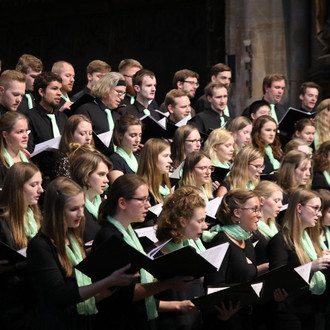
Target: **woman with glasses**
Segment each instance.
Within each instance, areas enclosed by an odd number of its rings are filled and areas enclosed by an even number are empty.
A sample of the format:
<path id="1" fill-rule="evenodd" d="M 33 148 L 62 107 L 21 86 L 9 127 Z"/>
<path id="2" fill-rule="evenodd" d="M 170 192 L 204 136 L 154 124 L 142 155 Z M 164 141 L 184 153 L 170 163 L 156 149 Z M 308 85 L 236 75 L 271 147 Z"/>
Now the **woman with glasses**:
<path id="1" fill-rule="evenodd" d="M 138 160 L 134 154 L 138 149 L 141 141 L 142 131 L 142 122 L 136 117 L 132 115 L 123 115 L 116 121 L 113 133 L 113 142 L 117 147 L 115 152 L 109 157 L 113 165 L 113 168 L 109 175 L 111 185 L 115 180 L 115 179 L 124 174 L 132 174 L 137 172 L 138 166 Z"/>
<path id="2" fill-rule="evenodd" d="M 266 174 L 271 173 L 279 169 L 280 165 L 279 161 L 282 156 L 281 144 L 278 136 L 277 135 L 277 125 L 274 119 L 270 116 L 265 115 L 260 117 L 253 123 L 252 136 L 252 143 L 254 147 L 264 154 L 264 163 L 265 167 L 263 171 Z"/>
<path id="3" fill-rule="evenodd" d="M 258 150 L 250 146 L 247 146 L 240 151 L 236 156 L 228 176 L 220 183 L 220 187 L 217 193 L 217 197 L 223 196 L 229 191 L 236 188 L 247 189 L 253 190 L 255 186 L 259 183 L 260 176 L 264 168 L 264 158 L 262 153 Z"/>
<path id="4" fill-rule="evenodd" d="M 215 170 L 209 157 L 205 153 L 201 152 L 192 152 L 188 154 L 184 162 L 182 177 L 179 182 L 179 186 L 182 187 L 188 185 L 194 186 L 202 190 L 206 204 L 213 196 L 212 193 L 212 188 L 211 173 Z"/>
<path id="5" fill-rule="evenodd" d="M 171 153 L 173 161 L 172 167 L 176 168 L 182 163 L 189 153 L 194 151 L 196 152 L 200 151 L 203 141 L 197 129 L 190 125 L 184 125 L 176 130 L 173 139 L 171 146 Z"/>
<path id="6" fill-rule="evenodd" d="M 0 187 L 2 187 L 6 174 L 8 170 L 14 163 L 23 162 L 28 162 L 25 149 L 27 148 L 29 134 L 27 118 L 23 114 L 16 112 L 11 111 L 1 116 L 0 121 Z"/>
<path id="7" fill-rule="evenodd" d="M 261 206 L 259 197 L 254 191 L 243 189 L 233 189 L 223 197 L 217 213 L 218 224 L 210 228 L 207 236 L 203 235 L 203 239 L 210 241 L 210 247 L 225 243 L 229 243 L 228 249 L 222 264 L 218 272 L 211 273 L 205 276 L 205 286 L 227 286 L 234 283 L 244 283 L 252 280 L 256 277 L 258 273 L 254 248 L 250 237 L 252 232 L 256 231 L 258 227 L 258 223 L 261 218 Z M 208 329 L 250 329 L 251 320 L 250 309 L 246 308 L 239 309 L 239 303 L 235 303 L 229 309 L 232 313 L 240 311 L 227 320 L 219 321 L 215 317 L 205 320 Z M 220 309 L 224 315 L 227 308 L 223 304 Z"/>
<path id="8" fill-rule="evenodd" d="M 114 129 L 115 120 L 121 116 L 115 111 L 125 96 L 126 88 L 126 84 L 124 76 L 117 72 L 111 72 L 102 76 L 92 88 L 91 92 L 95 99 L 94 101 L 85 104 L 79 107 L 75 112 L 77 114 L 82 114 L 91 120 L 93 130 L 97 135 Z"/>
<path id="9" fill-rule="evenodd" d="M 315 120 L 315 125 L 316 129 L 314 141 L 315 150 L 317 150 L 320 146 L 323 143 L 330 140 L 330 99 L 325 99 L 317 106 Z"/>
<path id="10" fill-rule="evenodd" d="M 312 189 L 316 190 L 319 189 L 326 189 L 330 190 L 330 141 L 326 141 L 320 145 L 319 149 L 314 153 L 313 160 L 313 172 Z"/>
<path id="11" fill-rule="evenodd" d="M 279 169 L 277 177 L 277 183 L 283 190 L 284 194 L 284 198 L 283 203 L 287 204 L 288 200 L 288 196 L 292 193 L 298 188 L 309 188 L 311 184 L 312 162 L 309 155 L 303 152 L 296 150 L 292 150 L 285 155 L 282 160 L 280 169 Z"/>
<path id="12" fill-rule="evenodd" d="M 160 139 L 150 138 L 145 144 L 141 152 L 137 174 L 146 181 L 151 197 L 151 206 L 162 202 L 166 196 L 171 193 L 171 185 L 169 179 L 169 173 L 172 163 L 170 145 L 165 141 Z"/>
<path id="13" fill-rule="evenodd" d="M 235 154 L 236 154 L 243 148 L 251 144 L 251 142 L 252 122 L 247 118 L 242 116 L 235 118 L 231 121 L 229 125 L 228 130 L 233 133 L 234 138 L 235 142 Z"/>
<path id="14" fill-rule="evenodd" d="M 129 287 L 117 288 L 112 296 L 98 304 L 99 315 L 96 320 L 96 329 L 109 329 L 109 327 L 116 329 L 152 329 L 159 312 L 168 312 L 177 310 L 179 303 L 176 301 L 155 301 L 153 296 L 161 292 L 168 290 L 185 291 L 191 283 L 192 277 L 178 277 L 167 280 L 155 281 L 152 275 L 142 269 L 139 269 L 140 277 L 132 283 Z M 92 249 L 99 247 L 108 240 L 114 237 L 118 237 L 142 253 L 145 253 L 132 227 L 133 223 L 143 223 L 150 207 L 148 186 L 142 178 L 134 174 L 126 174 L 118 178 L 109 189 L 108 197 L 102 205 L 99 218 L 102 228 L 98 233 L 95 238 Z"/>
<path id="15" fill-rule="evenodd" d="M 112 165 L 108 158 L 98 151 L 87 152 L 72 158 L 70 168 L 72 179 L 83 189 L 85 197 L 85 207 L 84 211 L 85 219 L 85 224 L 83 236 L 85 242 L 89 242 L 93 240 L 100 227 L 97 220 L 98 218 L 99 207 L 102 201 L 101 195 L 103 194 L 107 187 L 109 181 L 108 176 L 111 169 Z"/>
<path id="16" fill-rule="evenodd" d="M 322 205 L 320 197 L 316 192 L 306 189 L 298 189 L 290 195 L 288 207 L 284 217 L 282 230 L 273 237 L 268 245 L 269 269 L 271 270 L 284 265 L 288 265 L 294 268 L 311 262 L 311 276 L 309 288 L 294 295 L 289 295 L 288 299 L 274 308 L 274 313 L 273 320 L 275 328 L 280 327 L 283 329 L 315 329 L 315 315 L 324 310 L 321 303 L 322 295 L 326 289 L 326 280 L 324 274 L 320 271 L 327 269 L 330 263 L 330 258 L 322 258 L 322 252 L 319 239 L 319 233 L 317 225 L 322 214 L 321 209 Z"/>

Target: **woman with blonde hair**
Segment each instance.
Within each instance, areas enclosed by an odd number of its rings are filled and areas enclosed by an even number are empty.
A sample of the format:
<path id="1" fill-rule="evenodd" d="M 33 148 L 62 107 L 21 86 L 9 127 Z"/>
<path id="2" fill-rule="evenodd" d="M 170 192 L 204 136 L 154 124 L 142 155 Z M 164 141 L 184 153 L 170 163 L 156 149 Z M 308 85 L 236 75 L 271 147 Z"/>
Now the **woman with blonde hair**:
<path id="1" fill-rule="evenodd" d="M 23 151 L 27 148 L 29 134 L 28 125 L 28 120 L 23 114 L 16 112 L 11 111 L 6 113 L 0 117 L 0 176 L 0 186 L 1 188 L 6 174 L 9 168 L 14 164 L 18 162 L 28 162 L 26 155 Z"/>
<path id="2" fill-rule="evenodd" d="M 191 152 L 186 158 L 184 163 L 182 177 L 179 182 L 179 186 L 182 187 L 187 185 L 194 186 L 202 190 L 206 204 L 213 196 L 212 193 L 212 188 L 211 173 L 215 170 L 209 157 L 203 152 Z"/>
<path id="3" fill-rule="evenodd" d="M 176 168 L 182 163 L 188 154 L 194 151 L 196 152 L 200 151 L 203 141 L 197 129 L 190 125 L 184 125 L 176 130 L 173 139 L 171 146 L 171 153 L 173 161 L 172 167 Z"/>
<path id="4" fill-rule="evenodd" d="M 43 189 L 41 185 L 42 181 L 42 177 L 38 168 L 34 165 L 30 163 L 19 162 L 15 164 L 8 170 L 1 195 L 0 204 L 1 211 L 0 218 L 0 241 L 16 251 L 27 248 L 28 242 L 37 234 L 40 225 L 41 215 L 38 205 L 38 201 Z M 9 264 L 0 259 L 0 273 L 1 277 L 0 288 L 1 293 L 0 298 L 0 320 L 3 327 L 7 329 L 11 328 L 20 329 L 32 329 L 31 321 L 32 309 L 35 307 L 33 301 L 34 294 L 30 283 L 26 269 L 26 262 L 22 262 L 14 264 Z"/>
<path id="5" fill-rule="evenodd" d="M 228 127 L 228 130 L 233 133 L 234 138 L 235 142 L 235 148 L 236 154 L 243 148 L 246 146 L 251 144 L 251 142 L 252 122 L 248 118 L 241 116 L 233 119 L 230 123 Z"/>
<path id="6" fill-rule="evenodd" d="M 312 189 L 316 190 L 319 189 L 326 189 L 330 190 L 330 141 L 326 141 L 320 145 L 319 149 L 314 153 L 313 158 L 313 174 Z"/>
<path id="7" fill-rule="evenodd" d="M 73 268 L 85 258 L 85 254 L 82 236 L 84 224 L 84 208 L 85 200 L 82 188 L 71 180 L 65 177 L 59 177 L 51 182 L 47 189 L 44 206 L 44 220 L 40 232 L 30 241 L 27 251 L 27 258 L 28 266 L 36 291 L 38 299 L 37 318 L 37 329 L 68 329 L 72 330 L 91 329 L 91 316 L 97 313 L 95 302 L 111 295 L 109 288 L 129 285 L 136 276 L 124 274 L 129 269 L 128 265 L 101 280 L 92 283 L 90 278 Z"/>
<path id="8" fill-rule="evenodd" d="M 258 184 L 260 179 L 260 175 L 264 168 L 264 158 L 262 153 L 258 150 L 250 146 L 247 146 L 240 151 L 235 158 L 233 165 L 230 171 L 228 176 L 225 180 L 220 183 L 220 187 L 217 193 L 217 196 L 223 196 L 229 191 L 234 188 L 249 189 L 253 189 Z"/>
<path id="9" fill-rule="evenodd" d="M 316 111 L 315 121 L 314 121 L 316 129 L 314 141 L 315 150 L 317 150 L 321 144 L 329 140 L 330 140 L 330 99 L 325 99 L 317 106 Z"/>
<path id="10" fill-rule="evenodd" d="M 219 128 L 214 130 L 210 133 L 208 138 L 205 143 L 203 149 L 205 153 L 209 156 L 213 165 L 217 167 L 229 169 L 230 165 L 230 161 L 232 160 L 234 152 L 234 138 L 232 133 L 224 129 Z"/>
<path id="11" fill-rule="evenodd" d="M 287 199 L 289 194 L 293 193 L 297 188 L 309 188 L 311 184 L 312 164 L 310 157 L 306 153 L 296 150 L 292 150 L 285 155 L 282 160 L 280 169 L 279 169 L 277 177 L 277 183 L 283 190 L 285 194 L 284 197 L 284 204 L 287 204 Z"/>
<path id="12" fill-rule="evenodd" d="M 316 192 L 306 189 L 298 189 L 290 195 L 288 207 L 284 216 L 284 224 L 281 231 L 272 238 L 268 246 L 269 266 L 270 270 L 277 268 L 284 265 L 288 265 L 293 268 L 312 262 L 311 267 L 311 272 L 312 276 L 308 290 L 299 293 L 295 295 L 289 296 L 289 299 L 275 309 L 273 320 L 275 324 L 283 329 L 315 329 L 315 316 L 321 309 L 321 296 L 326 289 L 326 281 L 325 277 L 321 271 L 329 267 L 330 261 L 328 258 L 322 258 L 322 253 L 317 225 L 321 216 L 321 200 L 319 196 Z"/>
<path id="13" fill-rule="evenodd" d="M 320 218 L 319 224 L 320 232 L 320 243 L 324 254 L 329 254 L 330 252 L 330 190 L 320 189 L 318 192 L 322 200 L 322 209 L 321 211 L 322 215 Z"/>
<path id="14" fill-rule="evenodd" d="M 171 185 L 169 179 L 169 173 L 172 161 L 171 156 L 170 145 L 165 141 L 160 139 L 154 138 L 150 138 L 145 144 L 141 152 L 139 164 L 137 174 L 145 180 L 152 197 L 151 206 L 162 202 L 167 195 L 171 193 Z"/>

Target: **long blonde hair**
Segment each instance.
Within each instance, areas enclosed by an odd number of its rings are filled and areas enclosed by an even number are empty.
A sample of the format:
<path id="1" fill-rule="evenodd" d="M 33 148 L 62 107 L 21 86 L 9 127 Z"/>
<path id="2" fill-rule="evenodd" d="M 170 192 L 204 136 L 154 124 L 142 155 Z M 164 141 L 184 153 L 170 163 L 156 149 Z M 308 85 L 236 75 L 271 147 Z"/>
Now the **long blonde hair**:
<path id="1" fill-rule="evenodd" d="M 324 99 L 318 106 L 316 110 L 317 113 L 315 117 L 315 122 L 316 132 L 318 133 L 319 137 L 319 145 L 329 140 L 330 140 L 330 125 L 329 114 L 328 114 L 330 110 L 330 99 Z"/>

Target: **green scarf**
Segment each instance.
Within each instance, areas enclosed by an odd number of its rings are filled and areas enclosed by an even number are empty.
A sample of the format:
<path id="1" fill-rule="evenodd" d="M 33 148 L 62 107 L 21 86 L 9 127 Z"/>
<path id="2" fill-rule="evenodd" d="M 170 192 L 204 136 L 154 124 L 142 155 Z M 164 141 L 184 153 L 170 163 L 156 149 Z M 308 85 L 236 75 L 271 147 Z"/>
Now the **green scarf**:
<path id="1" fill-rule="evenodd" d="M 330 186 L 330 176 L 327 170 L 325 170 L 324 172 L 323 170 L 323 174 L 329 186 Z"/>
<path id="2" fill-rule="evenodd" d="M 218 160 L 214 160 L 212 161 L 213 165 L 215 165 L 217 167 L 228 169 L 230 168 L 230 162 L 226 161 L 222 163 L 223 162 L 221 162 L 217 159 Z"/>
<path id="3" fill-rule="evenodd" d="M 8 152 L 6 148 L 5 147 L 3 153 L 6 160 L 10 168 L 13 164 L 14 166 L 14 161 L 13 159 Z M 24 153 L 20 150 L 19 151 L 19 155 L 22 162 L 26 162 L 27 163 L 29 162 L 27 158 Z"/>
<path id="4" fill-rule="evenodd" d="M 32 209 L 28 207 L 27 212 L 27 224 L 24 220 L 24 230 L 27 237 L 29 239 L 33 238 L 37 233 L 38 232 L 37 223 L 36 223 Z"/>
<path id="5" fill-rule="evenodd" d="M 85 199 L 85 206 L 88 211 L 94 216 L 94 218 L 98 219 L 98 215 L 99 207 L 102 201 L 100 195 L 96 195 L 93 202 L 89 201 L 86 196 Z"/>
<path id="6" fill-rule="evenodd" d="M 206 193 L 206 191 L 203 185 L 201 189 L 202 190 L 204 197 L 206 205 L 209 201 L 209 199 Z"/>
<path id="7" fill-rule="evenodd" d="M 83 258 L 82 257 L 81 251 L 78 243 L 73 237 L 69 236 L 70 246 L 71 244 L 71 249 L 66 244 L 66 252 L 74 267 L 81 262 Z M 95 299 L 96 298 L 92 297 L 76 305 L 78 314 L 83 315 L 89 315 L 98 313 L 95 303 Z M 78 287 L 90 285 L 92 282 L 90 278 L 75 268 L 75 274 Z"/>
<path id="8" fill-rule="evenodd" d="M 131 154 L 132 155 L 128 155 L 125 150 L 119 147 L 117 147 L 116 153 L 118 154 L 124 159 L 127 164 L 135 174 L 136 172 L 137 174 L 138 164 L 137 160 L 133 153 L 132 151 Z"/>
<path id="9" fill-rule="evenodd" d="M 250 236 L 251 232 L 247 232 L 238 225 L 228 225 L 224 226 L 216 225 L 212 227 L 211 226 L 210 230 L 204 230 L 202 237 L 204 242 L 210 242 L 219 232 L 223 231 L 229 235 L 231 237 L 237 240 L 247 240 Z"/>
<path id="10" fill-rule="evenodd" d="M 186 246 L 190 246 L 194 248 L 198 253 L 205 251 L 205 248 L 201 240 L 199 239 L 195 240 L 191 239 L 188 239 L 180 243 L 175 243 L 171 242 L 171 241 L 166 244 L 166 248 L 171 252 L 177 250 Z"/>
<path id="11" fill-rule="evenodd" d="M 117 228 L 122 234 L 125 242 L 137 250 L 141 253 L 145 255 L 145 253 L 134 231 L 130 224 L 126 231 L 124 227 L 123 227 L 121 223 L 108 215 L 107 220 Z M 153 296 L 145 298 L 145 302 L 148 320 L 156 319 L 158 315 L 156 306 L 155 301 Z M 153 276 L 144 269 L 140 269 L 141 283 L 150 283 L 154 281 Z"/>
<path id="12" fill-rule="evenodd" d="M 272 238 L 274 236 L 278 233 L 278 230 L 276 226 L 274 221 L 271 221 L 269 225 L 261 220 L 258 223 L 258 229 L 268 236 L 268 237 Z"/>
<path id="13" fill-rule="evenodd" d="M 162 186 L 164 185 L 160 185 L 159 190 L 159 191 L 161 195 L 162 199 L 166 199 L 164 198 L 171 193 L 171 192 L 168 186 L 166 185 Z"/>
<path id="14" fill-rule="evenodd" d="M 265 148 L 265 153 L 268 157 L 269 158 L 272 165 L 275 170 L 279 169 L 280 165 L 280 162 L 276 159 L 274 158 L 271 146 L 269 145 L 268 144 Z"/>
<path id="15" fill-rule="evenodd" d="M 323 294 L 326 288 L 326 282 L 324 274 L 320 271 L 316 271 L 312 277 L 311 281 L 310 282 L 310 288 L 309 288 L 312 293 L 312 294 L 319 295 Z M 318 257 L 311 240 L 307 232 L 304 229 L 300 242 L 303 249 L 312 261 L 318 258 Z"/>
<path id="16" fill-rule="evenodd" d="M 319 144 L 319 134 L 317 130 L 315 131 L 314 140 L 314 144 L 315 150 L 318 150 L 320 145 Z"/>
<path id="17" fill-rule="evenodd" d="M 325 227 L 325 235 L 327 242 L 328 246 L 327 247 L 324 241 L 323 241 L 321 236 L 319 237 L 321 238 L 319 238 L 322 250 L 326 250 L 330 248 L 330 229 L 327 227 Z"/>
<path id="18" fill-rule="evenodd" d="M 250 180 L 247 184 L 246 189 L 250 190 L 254 190 L 255 187 L 254 186 Z"/>

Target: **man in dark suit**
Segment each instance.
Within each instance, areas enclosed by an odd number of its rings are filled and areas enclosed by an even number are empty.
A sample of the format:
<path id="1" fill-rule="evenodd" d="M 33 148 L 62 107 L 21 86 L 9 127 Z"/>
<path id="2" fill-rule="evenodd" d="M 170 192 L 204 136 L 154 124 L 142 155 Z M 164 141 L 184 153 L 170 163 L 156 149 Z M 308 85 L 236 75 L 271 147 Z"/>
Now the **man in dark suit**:
<path id="1" fill-rule="evenodd" d="M 320 90 L 320 86 L 319 85 L 315 83 L 310 81 L 311 82 L 304 82 L 300 87 L 299 94 L 299 98 L 301 102 L 301 106 L 300 109 L 307 112 L 312 112 L 317 102 Z"/>

